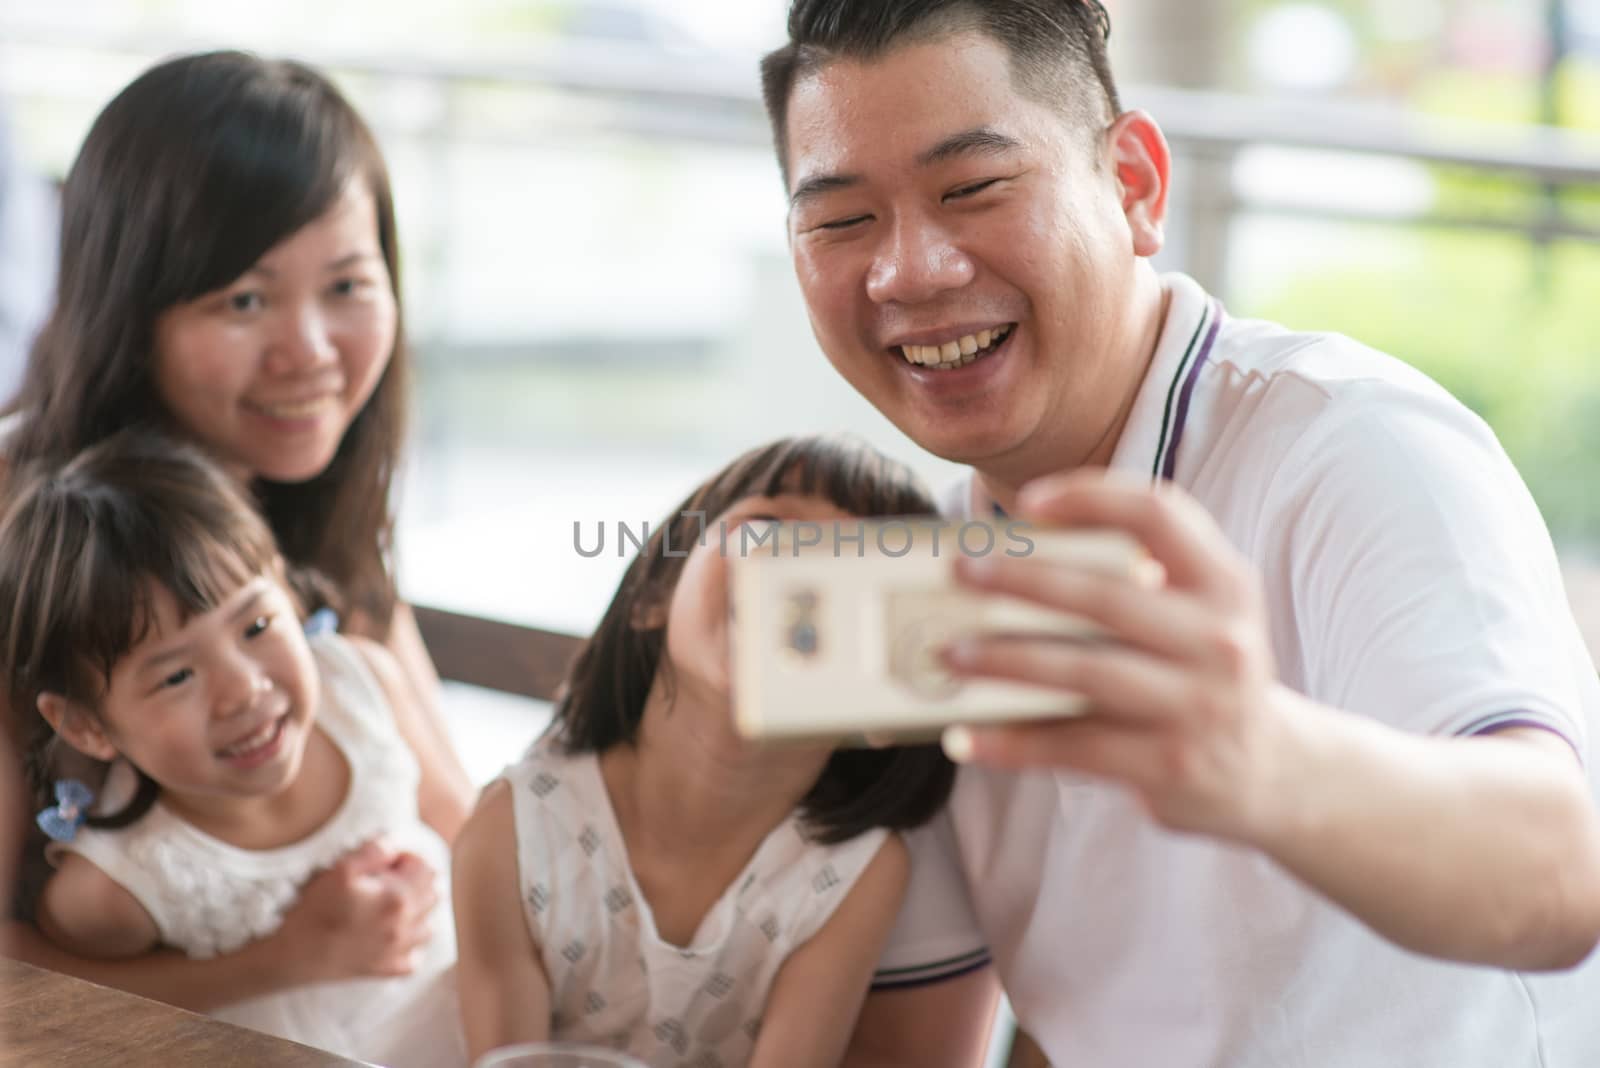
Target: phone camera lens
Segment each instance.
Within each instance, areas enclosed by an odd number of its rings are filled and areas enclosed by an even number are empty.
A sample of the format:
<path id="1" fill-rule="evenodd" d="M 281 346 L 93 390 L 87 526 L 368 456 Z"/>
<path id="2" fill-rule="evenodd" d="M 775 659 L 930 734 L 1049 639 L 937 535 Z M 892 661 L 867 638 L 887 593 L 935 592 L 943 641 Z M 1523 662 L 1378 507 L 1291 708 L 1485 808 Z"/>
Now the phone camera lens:
<path id="1" fill-rule="evenodd" d="M 788 642 L 790 649 L 799 655 L 809 657 L 816 653 L 818 646 L 818 637 L 816 627 L 807 621 L 794 625 L 790 630 Z"/>
<path id="2" fill-rule="evenodd" d="M 963 683 L 948 672 L 940 659 L 940 648 L 958 636 L 958 628 L 953 621 L 935 617 L 908 622 L 894 640 L 891 651 L 891 671 L 897 680 L 919 696 L 932 699 L 951 698 L 963 688 Z"/>
<path id="3" fill-rule="evenodd" d="M 789 651 L 799 657 L 809 659 L 817 654 L 820 642 L 817 618 L 819 599 L 815 591 L 807 589 L 791 592 L 787 599 L 785 630 L 785 643 Z"/>

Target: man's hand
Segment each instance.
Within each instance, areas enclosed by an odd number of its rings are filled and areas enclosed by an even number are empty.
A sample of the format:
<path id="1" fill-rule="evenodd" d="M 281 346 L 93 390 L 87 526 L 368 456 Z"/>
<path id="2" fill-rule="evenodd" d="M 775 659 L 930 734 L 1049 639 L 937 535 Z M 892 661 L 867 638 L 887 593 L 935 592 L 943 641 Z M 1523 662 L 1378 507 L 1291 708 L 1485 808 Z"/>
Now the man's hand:
<path id="1" fill-rule="evenodd" d="M 1273 785 L 1285 774 L 1281 758 L 1295 701 L 1276 681 L 1259 580 L 1200 505 L 1176 489 L 1115 480 L 1098 471 L 1081 471 L 1033 482 L 1019 496 L 1020 517 L 1048 526 L 1116 529 L 1141 542 L 1156 564 L 1132 581 L 1028 558 L 964 557 L 957 561 L 958 579 L 970 588 L 1007 594 L 1091 619 L 1119 642 L 1111 645 L 1006 638 L 972 639 L 949 648 L 946 661 L 956 674 L 1027 682 L 1085 695 L 1092 707 L 1081 717 L 1006 727 L 952 728 L 945 745 L 956 758 L 1001 768 L 1044 767 L 1074 770 L 1121 783 L 1134 791 L 1155 820 L 1172 828 L 1244 840 L 1259 839 L 1272 810 Z"/>
<path id="2" fill-rule="evenodd" d="M 418 951 L 431 937 L 431 913 L 438 899 L 434 872 L 420 857 L 369 842 L 308 882 L 280 929 L 272 936 L 284 964 L 304 981 L 407 975 L 417 966 Z"/>
<path id="3" fill-rule="evenodd" d="M 1600 935 L 1600 817 L 1572 749 L 1536 726 L 1487 738 L 1428 737 L 1395 730 L 1356 709 L 1341 711 L 1318 704 L 1277 683 L 1258 578 L 1198 504 L 1179 491 L 1113 481 L 1094 471 L 1034 482 L 1021 494 L 1019 512 L 1044 525 L 1115 528 L 1137 539 L 1165 573 L 1165 580 L 1128 582 L 1031 559 L 959 560 L 961 579 L 972 588 L 1001 592 L 1084 616 L 1102 625 L 1120 644 L 1108 646 L 986 638 L 949 651 L 951 668 L 961 674 L 1019 680 L 1083 694 L 1091 706 L 1081 718 L 999 728 L 951 728 L 945 739 L 952 756 L 994 766 L 1072 769 L 1122 784 L 1166 827 L 1216 836 L 1259 849 L 1291 874 L 1403 948 L 1450 959 L 1522 970 L 1571 967 L 1591 951 Z"/>

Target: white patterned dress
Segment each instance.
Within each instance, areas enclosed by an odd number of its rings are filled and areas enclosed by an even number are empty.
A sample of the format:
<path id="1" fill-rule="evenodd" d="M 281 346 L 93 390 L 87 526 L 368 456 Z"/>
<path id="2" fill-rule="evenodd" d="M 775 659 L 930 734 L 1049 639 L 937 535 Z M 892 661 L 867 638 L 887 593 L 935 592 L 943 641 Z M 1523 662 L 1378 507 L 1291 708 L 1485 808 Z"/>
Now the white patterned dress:
<path id="1" fill-rule="evenodd" d="M 336 633 L 310 639 L 323 686 L 316 724 L 337 746 L 350 766 L 350 783 L 343 802 L 329 821 L 302 841 L 277 849 L 246 851 L 199 831 L 160 803 L 131 826 L 119 830 L 81 829 L 71 843 L 52 844 L 51 856 L 70 850 L 91 861 L 138 900 L 159 928 L 163 942 L 199 959 L 229 953 L 276 930 L 307 879 L 364 843 L 380 835 L 395 848 L 418 854 L 434 869 L 441 898 L 432 921 L 433 935 L 416 970 L 410 976 L 315 983 L 233 1004 L 211 1013 L 216 1018 L 389 1068 L 459 1068 L 467 1062 L 454 975 L 456 948 L 449 901 L 449 851 L 440 837 L 419 818 L 417 800 L 420 772 L 415 756 L 395 725 L 387 697 L 358 650 Z"/>
<path id="2" fill-rule="evenodd" d="M 625 845 L 594 754 L 567 755 L 544 739 L 503 775 L 512 788 L 523 910 L 551 986 L 552 1038 L 595 1043 L 622 1050 L 657 1068 L 738 1068 L 748 1061 L 773 979 L 787 956 L 822 928 L 886 839 L 887 832 L 875 829 L 836 846 L 809 841 L 793 814 L 766 837 L 746 867 L 707 914 L 688 946 L 675 946 L 662 939 L 629 865 Z"/>

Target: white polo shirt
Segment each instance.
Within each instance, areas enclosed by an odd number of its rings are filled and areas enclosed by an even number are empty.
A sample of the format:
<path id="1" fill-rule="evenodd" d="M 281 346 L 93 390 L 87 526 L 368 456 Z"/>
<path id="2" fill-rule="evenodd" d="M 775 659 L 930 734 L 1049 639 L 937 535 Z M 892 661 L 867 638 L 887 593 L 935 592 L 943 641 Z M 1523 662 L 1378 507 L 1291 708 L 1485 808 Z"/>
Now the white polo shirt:
<path id="1" fill-rule="evenodd" d="M 1596 779 L 1589 746 L 1600 717 L 1600 685 L 1568 607 L 1548 534 L 1528 492 L 1486 425 L 1435 384 L 1408 366 L 1338 335 L 1297 334 L 1268 323 L 1234 320 L 1190 278 L 1166 276 L 1172 298 L 1164 330 L 1112 466 L 1174 481 L 1199 500 L 1263 576 L 1274 653 L 1282 681 L 1319 702 L 1417 734 L 1474 735 L 1521 724 L 1545 728 L 1567 739 Z M 1069 774 L 1003 774 L 964 768 L 950 806 L 953 840 L 938 826 L 918 840 L 912 899 L 894 934 L 879 985 L 938 974 L 915 965 L 980 951 L 974 915 L 1020 1021 L 1058 1065 L 1181 1068 L 1592 1068 L 1600 1063 L 1600 953 L 1573 973 L 1525 974 L 1434 961 L 1397 949 L 1251 851 L 1157 828 L 1120 789 Z M 973 913 L 965 914 L 950 883 L 964 876 Z M 971 483 L 961 487 L 959 511 L 973 506 Z"/>

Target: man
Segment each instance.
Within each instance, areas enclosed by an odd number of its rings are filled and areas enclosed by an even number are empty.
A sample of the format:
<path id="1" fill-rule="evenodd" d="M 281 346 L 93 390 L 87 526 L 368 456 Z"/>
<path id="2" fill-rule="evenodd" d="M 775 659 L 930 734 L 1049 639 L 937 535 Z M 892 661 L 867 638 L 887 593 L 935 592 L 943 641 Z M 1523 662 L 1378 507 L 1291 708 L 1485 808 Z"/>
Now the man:
<path id="1" fill-rule="evenodd" d="M 788 44 L 763 62 L 764 91 L 788 192 L 793 260 L 819 343 L 836 370 L 920 446 L 974 468 L 954 510 L 1121 529 L 1140 539 L 1165 575 L 1143 583 L 1105 581 L 1028 559 L 961 560 L 963 581 L 1094 618 L 1122 640 L 1116 650 L 981 640 L 948 651 L 954 669 L 1086 693 L 1094 711 L 1080 720 L 946 733 L 946 749 L 963 762 L 945 844 L 961 875 L 942 877 L 940 839 L 926 837 L 883 979 L 935 979 L 983 960 L 959 882 L 1021 1023 L 1056 1065 L 1475 1068 L 1600 1065 L 1597 965 L 1580 967 L 1600 937 L 1600 835 L 1590 738 L 1600 717 L 1600 686 L 1566 605 L 1549 539 L 1527 491 L 1485 426 L 1421 374 L 1349 340 L 1232 319 L 1188 277 L 1157 275 L 1146 260 L 1162 246 L 1170 158 L 1155 121 L 1120 107 L 1104 54 L 1102 10 L 1087 0 L 795 0 Z M 981 971 L 873 995 L 861 1023 L 855 1063 L 961 1064 L 985 1005 Z"/>

